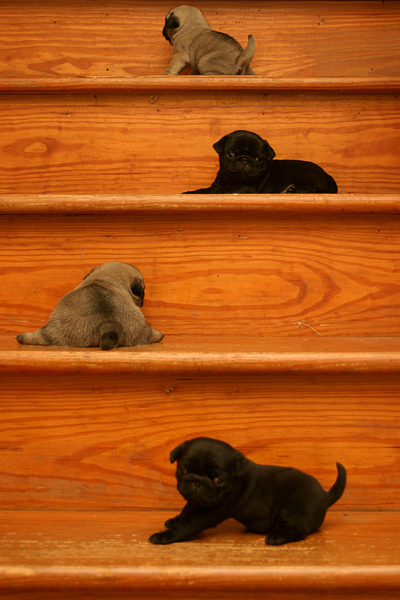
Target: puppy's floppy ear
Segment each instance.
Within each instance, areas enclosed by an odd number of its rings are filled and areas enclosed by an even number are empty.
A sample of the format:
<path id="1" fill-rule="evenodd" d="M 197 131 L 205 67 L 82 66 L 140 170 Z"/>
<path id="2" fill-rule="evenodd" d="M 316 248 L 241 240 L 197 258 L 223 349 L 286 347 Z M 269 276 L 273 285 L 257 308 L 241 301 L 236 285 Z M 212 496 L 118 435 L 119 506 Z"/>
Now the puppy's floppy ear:
<path id="1" fill-rule="evenodd" d="M 145 290 L 145 286 L 143 282 L 139 279 L 135 279 L 131 286 L 131 290 L 134 295 L 137 296 L 143 301 L 145 293 L 144 290 Z"/>
<path id="2" fill-rule="evenodd" d="M 226 135 L 223 137 L 213 145 L 214 150 L 219 154 L 220 154 L 223 152 L 228 135 Z"/>
<path id="3" fill-rule="evenodd" d="M 267 141 L 263 140 L 264 141 L 264 145 L 263 147 L 267 160 L 271 161 L 276 155 L 275 151 L 272 148 L 268 143 Z"/>
<path id="4" fill-rule="evenodd" d="M 165 17 L 165 24 L 163 30 L 163 35 L 167 41 L 170 41 L 170 38 L 168 37 L 167 30 L 169 29 L 173 29 L 178 28 L 180 24 L 178 18 L 173 14 L 170 15 L 167 15 L 166 19 Z"/>
<path id="5" fill-rule="evenodd" d="M 179 456 L 186 445 L 186 442 L 184 442 L 178 446 L 171 451 L 170 456 L 170 462 L 173 463 L 179 458 Z"/>
<path id="6" fill-rule="evenodd" d="M 236 477 L 240 477 L 244 476 L 247 470 L 247 460 L 245 456 L 239 451 L 236 451 L 234 461 L 234 469 Z"/>

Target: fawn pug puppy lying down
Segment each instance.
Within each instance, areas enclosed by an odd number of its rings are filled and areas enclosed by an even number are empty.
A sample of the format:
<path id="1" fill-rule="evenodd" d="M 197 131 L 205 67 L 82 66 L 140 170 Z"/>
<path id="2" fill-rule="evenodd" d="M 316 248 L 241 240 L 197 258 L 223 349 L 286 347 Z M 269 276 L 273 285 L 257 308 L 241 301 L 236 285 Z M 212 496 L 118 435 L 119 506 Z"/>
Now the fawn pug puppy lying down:
<path id="1" fill-rule="evenodd" d="M 266 140 L 262 139 L 258 134 L 244 130 L 239 130 L 226 135 L 212 146 L 218 154 L 220 167 L 216 178 L 210 187 L 187 192 L 184 193 L 210 194 L 235 193 L 337 193 L 337 185 L 333 178 L 318 165 L 312 162 L 297 160 L 274 160 L 275 152 Z"/>
<path id="2" fill-rule="evenodd" d="M 226 519 L 233 518 L 245 525 L 250 532 L 266 535 L 266 544 L 278 545 L 302 540 L 311 533 L 316 532 L 323 522 L 327 509 L 341 497 L 346 483 L 346 469 L 337 462 L 338 478 L 327 493 L 315 478 L 294 468 L 256 464 L 225 442 L 205 437 L 198 437 L 180 444 L 170 454 L 171 463 L 178 461 L 176 473 L 178 490 L 187 502 L 180 514 L 166 521 L 166 530 L 152 535 L 149 541 L 155 544 L 166 544 L 190 540 L 205 529 L 214 527 Z"/>
<path id="3" fill-rule="evenodd" d="M 204 18 L 200 10 L 194 7 L 186 5 L 181 5 L 171 10 L 166 16 L 163 34 L 173 47 L 174 55 L 164 75 L 177 75 L 183 71 L 186 66 L 190 65 L 192 75 L 255 75 L 250 66 L 250 62 L 255 52 L 255 41 L 253 36 L 248 35 L 248 44 L 245 50 L 234 38 L 226 34 L 212 30 Z"/>
<path id="4" fill-rule="evenodd" d="M 93 269 L 75 289 L 65 295 L 57 304 L 45 326 L 32 333 L 24 333 L 16 336 L 17 341 L 23 344 L 54 346 L 89 347 L 99 347 L 104 350 L 110 350 L 118 346 L 136 346 L 154 343 L 163 339 L 164 335 L 150 327 L 140 309 L 143 304 L 145 286 L 142 275 L 138 269 L 129 264 L 118 262 L 108 262 Z"/>

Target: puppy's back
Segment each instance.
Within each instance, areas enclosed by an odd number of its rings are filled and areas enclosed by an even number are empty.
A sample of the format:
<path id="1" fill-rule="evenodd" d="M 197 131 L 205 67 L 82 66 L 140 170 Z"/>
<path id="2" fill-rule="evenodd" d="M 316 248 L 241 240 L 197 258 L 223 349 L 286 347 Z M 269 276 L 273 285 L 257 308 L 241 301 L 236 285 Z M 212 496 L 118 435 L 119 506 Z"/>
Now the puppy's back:
<path id="1" fill-rule="evenodd" d="M 249 44 L 245 51 L 240 43 L 232 37 L 224 33 L 211 30 L 206 30 L 191 43 L 189 51 L 190 63 L 193 72 L 197 72 L 203 75 L 207 74 L 232 75 L 246 73 L 255 50 L 255 42 L 253 36 L 249 36 Z"/>

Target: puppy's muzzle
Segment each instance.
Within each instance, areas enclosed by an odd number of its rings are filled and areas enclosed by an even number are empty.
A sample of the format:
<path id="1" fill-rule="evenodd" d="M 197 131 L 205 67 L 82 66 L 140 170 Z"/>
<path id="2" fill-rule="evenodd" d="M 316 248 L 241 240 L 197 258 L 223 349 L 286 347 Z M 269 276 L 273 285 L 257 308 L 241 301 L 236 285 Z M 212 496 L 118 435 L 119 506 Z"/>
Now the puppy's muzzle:
<path id="1" fill-rule="evenodd" d="M 215 490 L 210 482 L 206 481 L 202 481 L 196 478 L 189 477 L 178 482 L 178 490 L 183 497 L 191 504 L 198 507 L 209 506 L 216 504 L 217 500 Z"/>
<path id="2" fill-rule="evenodd" d="M 237 174 L 244 174 L 248 177 L 254 177 L 260 174 L 260 170 L 256 164 L 256 163 L 247 157 L 240 157 L 230 166 L 230 171 Z"/>

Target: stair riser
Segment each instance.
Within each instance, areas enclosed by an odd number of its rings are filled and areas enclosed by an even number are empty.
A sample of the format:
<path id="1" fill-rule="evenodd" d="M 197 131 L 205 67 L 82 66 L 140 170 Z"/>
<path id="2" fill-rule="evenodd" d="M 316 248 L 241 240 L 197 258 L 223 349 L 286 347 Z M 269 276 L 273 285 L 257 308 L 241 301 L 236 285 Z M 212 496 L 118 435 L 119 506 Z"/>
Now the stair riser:
<path id="1" fill-rule="evenodd" d="M 0 508 L 107 509 L 174 509 L 182 506 L 183 500 L 175 489 L 174 466 L 169 463 L 169 451 L 184 440 L 200 435 L 220 438 L 240 449 L 250 458 L 259 463 L 295 466 L 316 476 L 327 489 L 331 486 L 336 476 L 336 460 L 348 468 L 348 487 L 338 506 L 342 510 L 397 510 L 399 494 L 399 460 L 400 378 L 393 375 L 298 375 L 177 377 L 125 375 L 63 376 L 2 376 L 1 443 L 1 479 Z"/>
<path id="2" fill-rule="evenodd" d="M 360 1 L 335 1 L 306 2 L 274 0 L 247 0 L 245 11 L 241 2 L 224 0 L 217 5 L 209 0 L 197 0 L 196 5 L 203 13 L 212 28 L 230 34 L 244 45 L 250 32 L 255 36 L 257 47 L 252 63 L 257 74 L 275 77 L 308 77 L 367 76 L 372 79 L 380 75 L 397 75 L 397 35 L 400 22 L 399 9 L 396 2 Z M 2 3 L 0 19 L 6 32 L 14 34 L 6 38 L 5 47 L 12 50 L 12 60 L 4 61 L 3 77 L 71 77 L 82 78 L 86 76 L 130 77 L 140 75 L 162 75 L 172 58 L 172 49 L 161 34 L 165 16 L 172 6 L 169 0 L 145 3 L 138 0 L 120 0 L 112 6 L 102 1 L 90 4 L 72 0 L 67 4 L 46 2 L 33 3 L 29 0 Z M 42 17 L 51 11 L 51 19 Z"/>
<path id="3" fill-rule="evenodd" d="M 93 267 L 109 260 L 118 260 L 134 264 L 142 271 L 146 284 L 146 294 L 143 311 L 151 325 L 166 335 L 218 335 L 231 337 L 262 336 L 375 336 L 398 335 L 400 292 L 398 277 L 400 270 L 400 217 L 392 214 L 301 215 L 242 213 L 194 213 L 190 214 L 60 215 L 1 215 L 0 269 L 2 284 L 0 292 L 0 333 L 17 334 L 43 326 L 60 298 L 75 287 Z"/>
<path id="4" fill-rule="evenodd" d="M 0 193 L 178 193 L 210 186 L 218 170 L 218 158 L 212 145 L 226 134 L 239 129 L 254 131 L 269 141 L 279 159 L 299 159 L 317 162 L 336 180 L 340 193 L 396 193 L 400 191 L 398 160 L 399 135 L 398 131 L 399 99 L 396 94 L 325 94 L 233 93 L 228 95 L 224 92 L 171 94 L 158 92 L 156 87 L 153 94 L 105 94 L 0 96 Z"/>
<path id="5" fill-rule="evenodd" d="M 253 592 L 248 589 L 242 590 L 231 590 L 227 592 L 220 590 L 193 590 L 193 586 L 181 588 L 162 590 L 162 585 L 160 581 L 160 590 L 153 593 L 144 592 L 128 586 L 122 587 L 113 585 L 110 590 L 100 586 L 93 586 L 85 591 L 74 589 L 59 588 L 60 582 L 56 581 L 50 590 L 40 587 L 40 591 L 36 591 L 29 588 L 21 592 L 15 592 L 15 588 L 2 590 L 2 598 L 16 600 L 79 600 L 93 600 L 93 598 L 104 600 L 131 600 L 133 596 L 138 600 L 169 600 L 173 598 L 177 600 L 225 600 L 321 600 L 321 597 L 325 600 L 361 600 L 398 600 L 399 594 L 398 588 L 392 592 L 382 588 L 375 590 L 369 590 L 349 589 L 345 591 L 339 586 L 338 588 L 322 585 L 316 590 L 306 591 L 286 590 L 283 585 L 281 590 L 277 592 L 271 592 L 266 589 Z"/>

